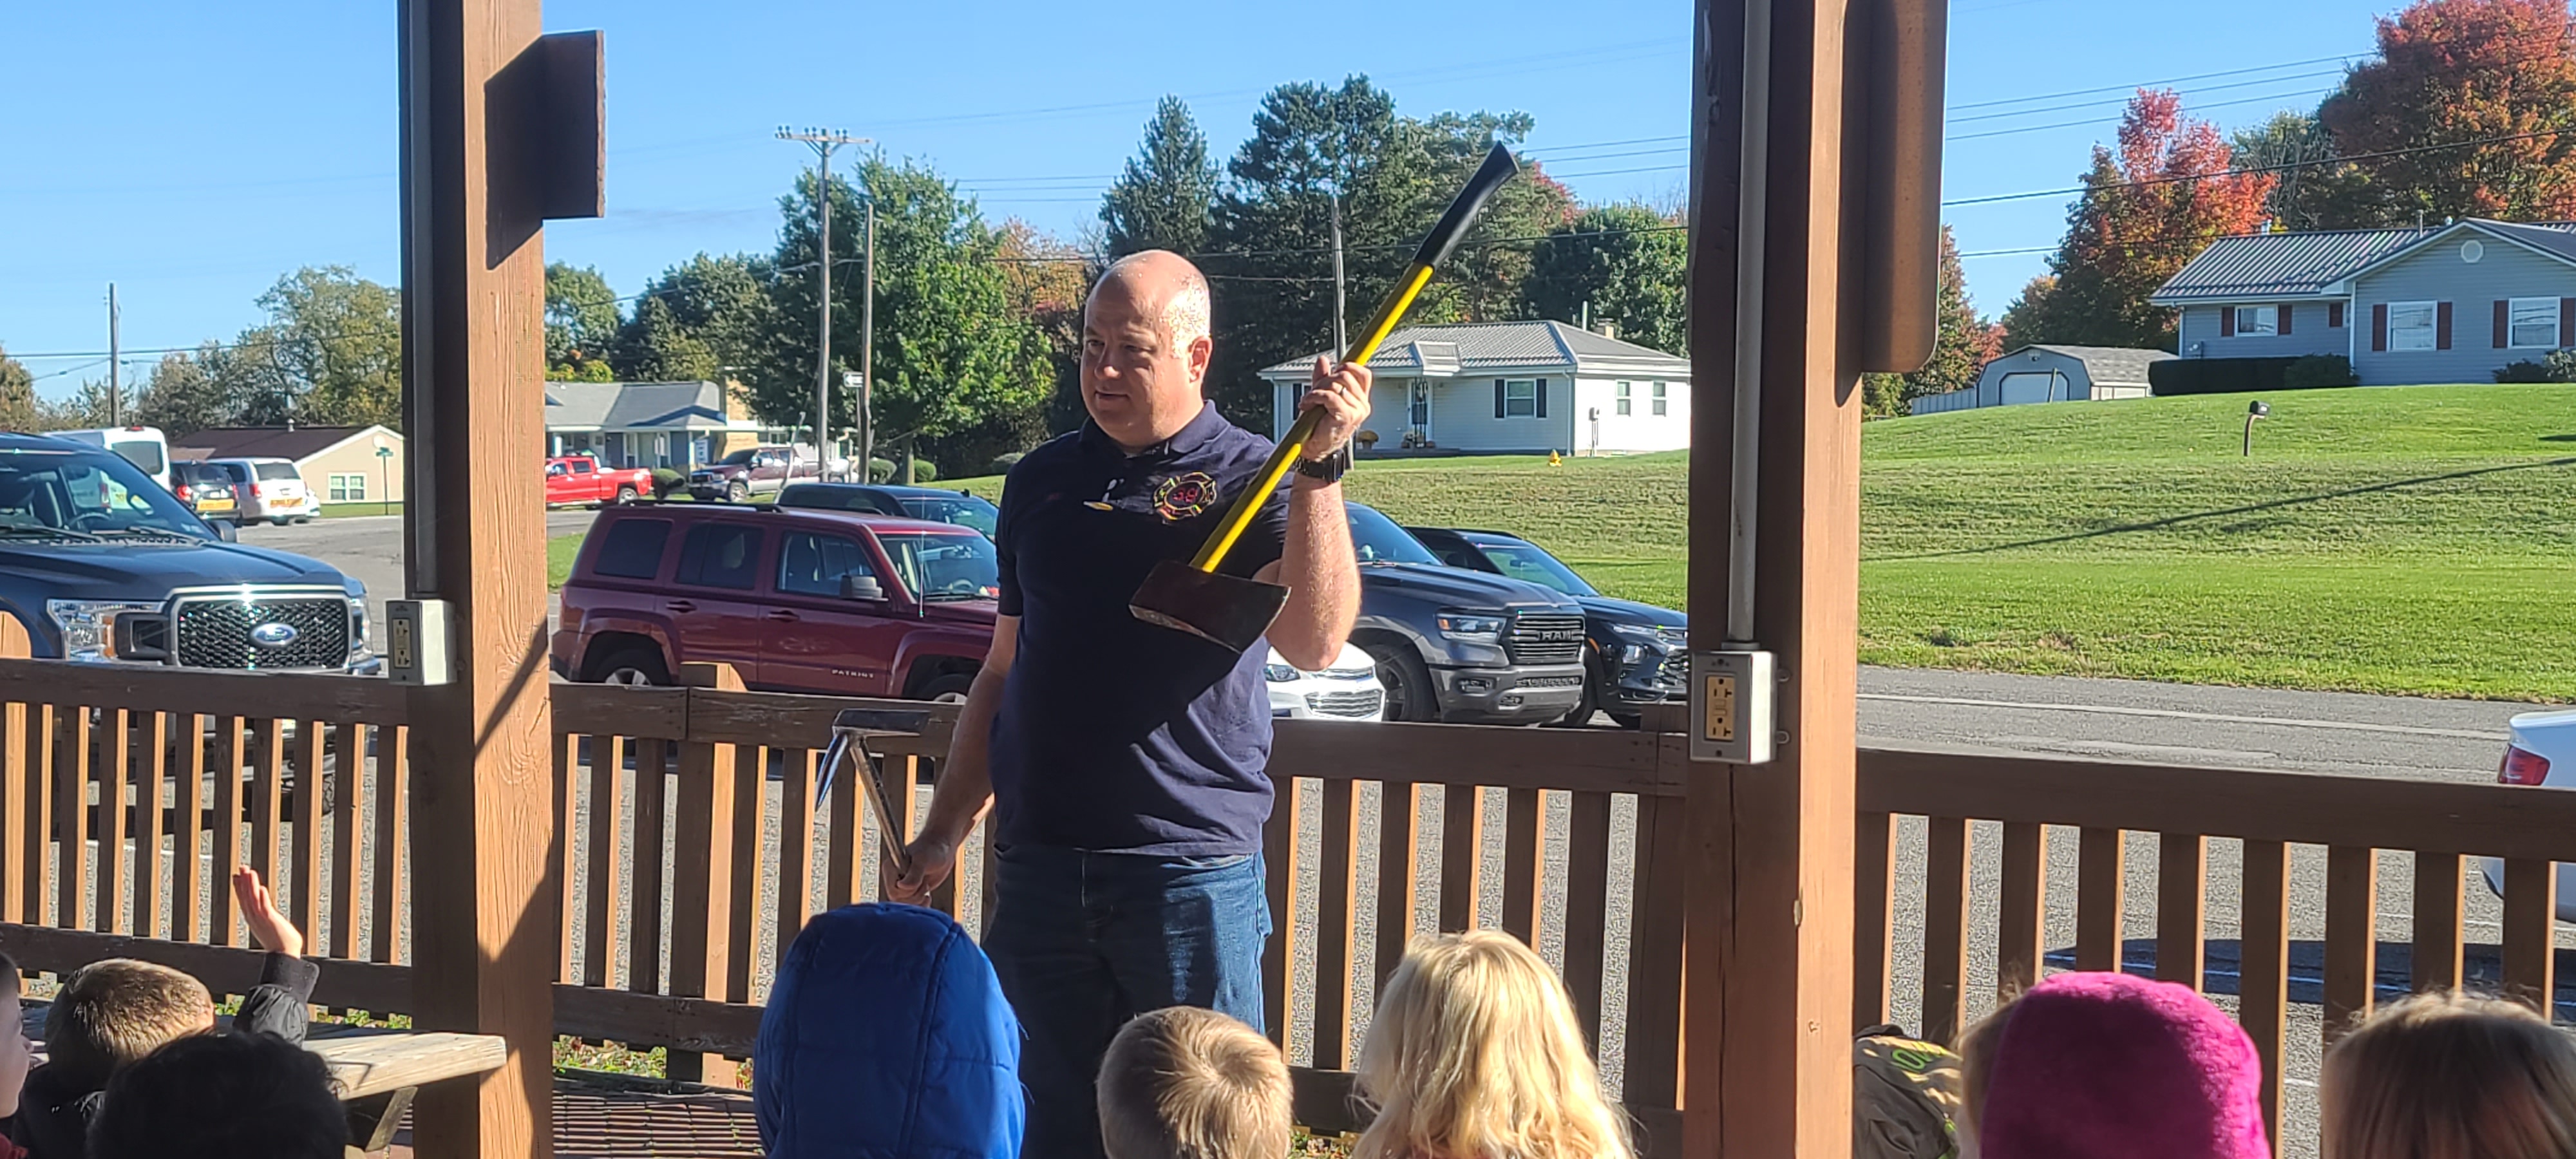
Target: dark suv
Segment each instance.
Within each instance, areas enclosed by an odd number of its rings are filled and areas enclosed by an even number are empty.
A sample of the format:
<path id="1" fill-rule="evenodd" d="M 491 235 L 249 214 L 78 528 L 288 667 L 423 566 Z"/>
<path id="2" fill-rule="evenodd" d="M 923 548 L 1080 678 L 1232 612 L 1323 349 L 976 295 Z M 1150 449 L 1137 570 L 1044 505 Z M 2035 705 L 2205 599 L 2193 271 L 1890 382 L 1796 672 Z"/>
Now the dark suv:
<path id="1" fill-rule="evenodd" d="M 380 665 L 368 648 L 364 586 L 317 560 L 231 542 L 229 528 L 213 528 L 126 459 L 93 446 L 40 436 L 0 433 L 0 608 L 24 623 L 39 658 L 239 670 L 373 673 Z"/>
<path id="2" fill-rule="evenodd" d="M 862 696 L 961 700 L 989 650 L 998 593 L 998 560 L 990 540 L 970 528 L 918 520 L 760 505 L 679 503 L 606 508 L 592 525 L 561 593 L 560 627 L 551 640 L 551 666 L 567 679 L 625 684 L 668 685 L 682 663 L 731 663 L 751 688 Z"/>
<path id="3" fill-rule="evenodd" d="M 1597 709 L 1625 727 L 1639 727 L 1643 705 L 1687 699 L 1687 616 L 1682 612 L 1603 595 L 1559 559 L 1526 539 L 1500 532 L 1419 527 L 1406 529 L 1448 565 L 1523 580 L 1572 596 L 1583 606 L 1585 621 L 1586 696 L 1583 706 L 1569 721 L 1585 724 Z"/>
<path id="4" fill-rule="evenodd" d="M 835 482 L 801 482 L 785 487 L 776 501 L 779 506 L 870 513 L 968 526 L 991 538 L 997 530 L 999 513 L 995 504 L 969 493 L 908 485 Z"/>

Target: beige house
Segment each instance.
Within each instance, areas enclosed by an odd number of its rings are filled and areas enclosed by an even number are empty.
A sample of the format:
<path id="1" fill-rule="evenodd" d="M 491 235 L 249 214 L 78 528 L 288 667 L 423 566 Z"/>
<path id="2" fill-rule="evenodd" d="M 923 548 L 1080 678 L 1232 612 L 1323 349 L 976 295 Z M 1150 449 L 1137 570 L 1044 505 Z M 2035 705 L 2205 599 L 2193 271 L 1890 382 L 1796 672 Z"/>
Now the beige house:
<path id="1" fill-rule="evenodd" d="M 402 502 L 405 473 L 405 441 L 402 434 L 382 425 L 213 428 L 171 440 L 171 457 L 174 462 L 235 458 L 281 458 L 293 461 L 311 493 L 324 504 Z"/>
<path id="2" fill-rule="evenodd" d="M 610 467 L 667 468 L 685 472 L 719 459 L 729 452 L 763 442 L 763 427 L 750 416 L 740 390 L 704 380 L 687 382 L 549 382 L 545 384 L 545 418 L 549 455 L 589 454 Z"/>

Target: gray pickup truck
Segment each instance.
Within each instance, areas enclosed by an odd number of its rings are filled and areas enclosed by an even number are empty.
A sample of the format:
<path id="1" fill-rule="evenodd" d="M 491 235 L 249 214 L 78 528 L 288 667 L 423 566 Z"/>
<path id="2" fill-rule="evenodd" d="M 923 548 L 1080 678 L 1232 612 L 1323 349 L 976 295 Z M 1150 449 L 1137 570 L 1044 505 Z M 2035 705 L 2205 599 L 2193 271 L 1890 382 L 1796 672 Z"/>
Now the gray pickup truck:
<path id="1" fill-rule="evenodd" d="M 1585 613 L 1581 605 L 1563 594 L 1530 583 L 1446 566 L 1416 538 L 1374 508 L 1349 504 L 1350 525 L 1363 583 L 1362 606 L 1351 640 L 1375 658 L 1387 698 L 1384 719 L 1420 722 L 1538 724 L 1562 719 L 1584 702 Z"/>

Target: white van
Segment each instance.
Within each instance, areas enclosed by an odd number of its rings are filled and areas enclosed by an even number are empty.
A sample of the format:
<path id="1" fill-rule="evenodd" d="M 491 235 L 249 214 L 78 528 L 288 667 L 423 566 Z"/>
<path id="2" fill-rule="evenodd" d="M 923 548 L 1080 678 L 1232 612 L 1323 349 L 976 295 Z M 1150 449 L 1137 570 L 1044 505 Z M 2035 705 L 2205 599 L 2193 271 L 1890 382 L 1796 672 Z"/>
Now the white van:
<path id="1" fill-rule="evenodd" d="M 168 441 L 163 431 L 156 427 L 137 426 L 70 430 L 48 432 L 54 436 L 101 447 L 122 456 L 169 491 L 173 484 Z"/>
<path id="2" fill-rule="evenodd" d="M 239 522 L 266 520 L 276 525 L 313 520 L 319 508 L 293 461 L 282 458 L 232 458 L 210 460 L 208 464 L 227 474 L 234 483 Z"/>

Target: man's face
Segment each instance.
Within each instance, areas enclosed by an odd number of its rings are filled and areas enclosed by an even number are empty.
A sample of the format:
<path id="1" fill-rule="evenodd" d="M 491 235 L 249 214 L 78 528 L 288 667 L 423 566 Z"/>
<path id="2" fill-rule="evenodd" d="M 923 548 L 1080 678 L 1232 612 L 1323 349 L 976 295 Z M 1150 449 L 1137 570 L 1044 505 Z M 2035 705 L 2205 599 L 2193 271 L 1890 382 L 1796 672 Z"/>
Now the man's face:
<path id="1" fill-rule="evenodd" d="M 1176 341 L 1160 309 L 1149 309 L 1129 285 L 1114 282 L 1102 285 L 1086 306 L 1081 384 L 1086 408 L 1093 419 L 1116 443 L 1138 450 L 1169 438 L 1198 414 L 1204 405 L 1202 387 L 1212 343 L 1202 334 L 1184 344 Z"/>

